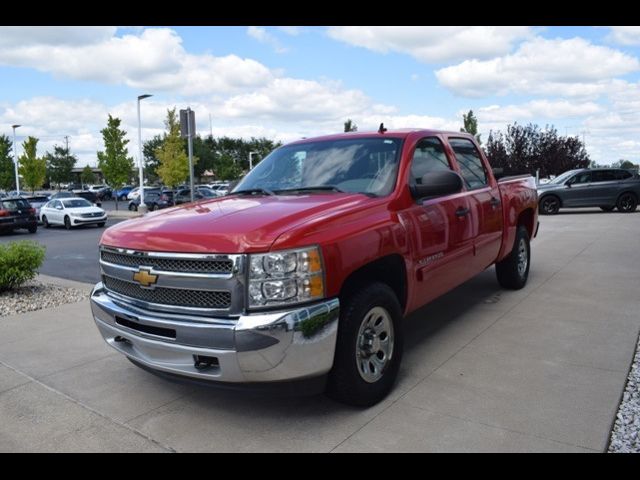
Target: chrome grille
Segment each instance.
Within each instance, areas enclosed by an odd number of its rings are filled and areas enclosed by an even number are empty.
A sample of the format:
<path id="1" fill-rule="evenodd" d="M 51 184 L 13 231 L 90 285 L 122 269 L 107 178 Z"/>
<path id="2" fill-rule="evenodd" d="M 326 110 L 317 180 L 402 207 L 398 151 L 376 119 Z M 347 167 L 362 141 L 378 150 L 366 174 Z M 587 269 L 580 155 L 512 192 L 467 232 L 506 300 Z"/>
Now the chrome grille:
<path id="1" fill-rule="evenodd" d="M 128 266 L 137 268 L 142 265 L 152 267 L 157 270 L 164 271 L 196 273 L 231 274 L 233 267 L 233 260 L 210 259 L 193 259 L 163 258 L 148 256 L 140 256 L 117 253 L 102 250 L 101 255 L 102 260 L 109 263 Z"/>
<path id="2" fill-rule="evenodd" d="M 124 296 L 150 303 L 165 305 L 170 305 L 188 307 L 219 309 L 226 309 L 230 307 L 231 303 L 231 293 L 227 291 L 192 290 L 157 287 L 152 290 L 143 288 L 136 284 L 104 275 L 103 280 L 104 284 L 107 289 Z"/>

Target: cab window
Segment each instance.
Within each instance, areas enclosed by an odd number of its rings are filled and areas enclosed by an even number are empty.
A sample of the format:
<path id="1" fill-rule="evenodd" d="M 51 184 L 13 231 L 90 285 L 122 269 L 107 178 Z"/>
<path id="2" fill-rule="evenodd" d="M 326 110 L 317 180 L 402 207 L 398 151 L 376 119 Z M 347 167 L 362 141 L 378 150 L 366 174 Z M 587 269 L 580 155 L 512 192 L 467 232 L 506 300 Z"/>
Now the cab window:
<path id="1" fill-rule="evenodd" d="M 488 185 L 488 176 L 481 158 L 480 154 L 473 143 L 469 139 L 461 138 L 450 138 L 449 142 L 454 152 L 456 160 L 460 167 L 460 172 L 468 189 L 475 189 L 482 188 Z"/>
<path id="2" fill-rule="evenodd" d="M 421 184 L 423 175 L 431 172 L 447 170 L 452 170 L 447 157 L 442 143 L 436 137 L 431 137 L 420 140 L 416 147 L 412 160 L 410 172 L 410 184 L 413 185 Z"/>

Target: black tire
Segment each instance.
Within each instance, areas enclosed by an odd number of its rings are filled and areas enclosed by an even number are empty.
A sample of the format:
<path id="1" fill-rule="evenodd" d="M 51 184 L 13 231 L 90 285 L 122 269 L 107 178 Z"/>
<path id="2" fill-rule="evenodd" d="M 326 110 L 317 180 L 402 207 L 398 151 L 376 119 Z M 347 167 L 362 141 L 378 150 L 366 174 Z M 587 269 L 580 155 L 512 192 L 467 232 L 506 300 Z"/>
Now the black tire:
<path id="1" fill-rule="evenodd" d="M 362 286 L 343 302 L 341 308 L 334 363 L 327 382 L 327 396 L 346 404 L 363 407 L 367 407 L 378 403 L 391 391 L 398 373 L 403 351 L 402 312 L 398 299 L 390 287 L 382 283 L 375 283 Z M 378 352 L 369 353 L 369 357 L 358 356 L 363 350 L 359 345 L 359 339 L 364 338 L 359 331 L 367 322 L 373 325 L 390 325 L 389 333 L 384 330 L 374 340 Z M 382 353 L 384 338 L 388 340 L 387 345 L 391 347 L 387 360 L 379 372 L 379 378 L 367 381 L 359 371 L 365 364 L 371 366 L 370 374 L 375 375 L 373 363 L 366 359 L 376 357 L 381 360 L 379 354 Z M 385 322 L 376 318 L 377 312 L 388 315 Z"/>
<path id="2" fill-rule="evenodd" d="M 105 226 L 105 222 L 101 222 L 97 224 L 98 229 L 99 228 L 103 228 Z"/>
<path id="3" fill-rule="evenodd" d="M 633 193 L 629 192 L 623 192 L 619 197 L 616 203 L 616 206 L 619 212 L 625 213 L 629 213 L 633 212 L 637 209 L 638 203 L 638 199 Z"/>
<path id="4" fill-rule="evenodd" d="M 50 225 L 46 216 L 44 215 L 43 214 L 42 219 L 44 228 L 48 229 L 49 227 L 50 229 Z"/>
<path id="5" fill-rule="evenodd" d="M 33 225 L 35 226 L 31 226 L 28 228 L 28 232 L 32 234 L 36 233 L 37 231 L 37 225 Z"/>
<path id="6" fill-rule="evenodd" d="M 513 248 L 510 254 L 500 262 L 496 263 L 496 274 L 498 282 L 503 288 L 517 290 L 523 288 L 526 284 L 528 277 L 531 260 L 531 254 L 529 236 L 527 229 L 521 224 L 517 230 Z M 523 260 L 520 253 L 525 253 L 526 265 L 523 269 Z M 524 252 L 521 251 L 524 247 Z"/>
<path id="7" fill-rule="evenodd" d="M 614 210 L 615 206 L 600 206 L 599 208 L 605 212 L 610 212 Z"/>
<path id="8" fill-rule="evenodd" d="M 557 214 L 560 208 L 560 200 L 557 196 L 553 195 L 547 195 L 542 198 L 539 203 L 539 209 L 541 214 L 548 215 L 552 215 Z"/>
<path id="9" fill-rule="evenodd" d="M 65 216 L 64 219 L 64 225 L 67 230 L 69 230 L 71 229 L 71 225 L 70 218 L 67 216 Z"/>
<path id="10" fill-rule="evenodd" d="M 128 209 L 130 211 L 134 211 L 135 206 L 133 204 L 129 204 Z"/>

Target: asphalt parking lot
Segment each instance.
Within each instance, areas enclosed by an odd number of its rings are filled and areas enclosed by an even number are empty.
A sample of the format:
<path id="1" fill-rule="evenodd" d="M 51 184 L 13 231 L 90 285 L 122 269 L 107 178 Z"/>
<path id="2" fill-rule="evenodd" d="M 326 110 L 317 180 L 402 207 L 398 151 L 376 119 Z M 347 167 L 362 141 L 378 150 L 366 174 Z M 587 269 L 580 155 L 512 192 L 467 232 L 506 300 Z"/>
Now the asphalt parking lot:
<path id="1" fill-rule="evenodd" d="M 90 317 L 88 301 L 38 312 L 0 319 L 0 451 L 324 451 L 465 451 L 604 452 L 632 359 L 640 327 L 639 307 L 640 214 L 603 213 L 598 210 L 579 210 L 541 218 L 540 233 L 532 245 L 532 262 L 528 287 L 519 291 L 503 291 L 498 285 L 492 268 L 410 316 L 406 321 L 406 351 L 398 383 L 389 398 L 369 409 L 349 408 L 323 397 L 280 397 L 251 395 L 169 383 L 137 368 L 103 342 Z"/>

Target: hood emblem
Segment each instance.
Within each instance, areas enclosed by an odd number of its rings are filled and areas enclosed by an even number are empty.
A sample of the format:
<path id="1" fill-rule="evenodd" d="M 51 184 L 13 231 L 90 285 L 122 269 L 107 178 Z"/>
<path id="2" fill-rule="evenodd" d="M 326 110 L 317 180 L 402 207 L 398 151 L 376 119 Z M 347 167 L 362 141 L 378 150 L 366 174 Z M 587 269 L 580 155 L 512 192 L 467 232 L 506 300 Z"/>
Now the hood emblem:
<path id="1" fill-rule="evenodd" d="M 138 271 L 133 276 L 133 280 L 139 283 L 143 287 L 150 287 L 156 284 L 158 279 L 158 275 L 153 274 L 150 272 L 151 268 L 140 267 Z"/>

